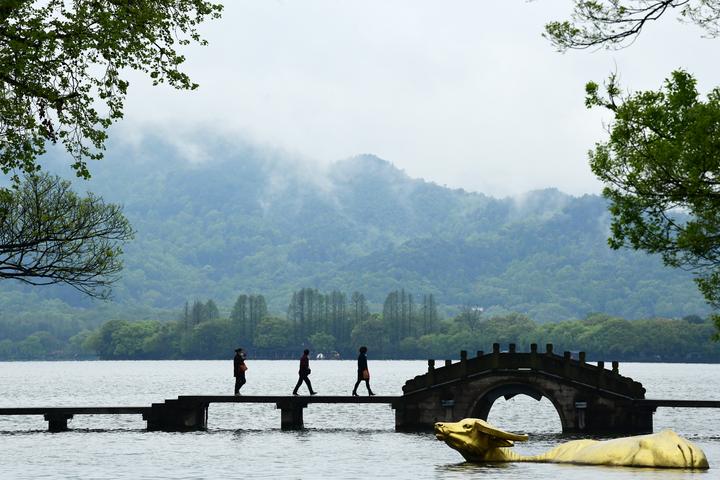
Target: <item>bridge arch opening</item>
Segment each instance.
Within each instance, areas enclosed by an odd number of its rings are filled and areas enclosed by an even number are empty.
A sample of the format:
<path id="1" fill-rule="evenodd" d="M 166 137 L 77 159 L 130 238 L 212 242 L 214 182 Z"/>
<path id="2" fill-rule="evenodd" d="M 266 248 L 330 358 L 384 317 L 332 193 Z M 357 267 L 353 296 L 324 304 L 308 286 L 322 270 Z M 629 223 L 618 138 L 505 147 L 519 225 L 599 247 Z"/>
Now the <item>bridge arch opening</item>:
<path id="1" fill-rule="evenodd" d="M 550 397 L 535 387 L 525 384 L 514 384 L 510 383 L 494 387 L 479 397 L 474 404 L 472 417 L 485 418 L 490 423 L 504 430 L 519 433 L 544 434 L 560 434 L 563 430 L 562 410 L 555 405 Z"/>

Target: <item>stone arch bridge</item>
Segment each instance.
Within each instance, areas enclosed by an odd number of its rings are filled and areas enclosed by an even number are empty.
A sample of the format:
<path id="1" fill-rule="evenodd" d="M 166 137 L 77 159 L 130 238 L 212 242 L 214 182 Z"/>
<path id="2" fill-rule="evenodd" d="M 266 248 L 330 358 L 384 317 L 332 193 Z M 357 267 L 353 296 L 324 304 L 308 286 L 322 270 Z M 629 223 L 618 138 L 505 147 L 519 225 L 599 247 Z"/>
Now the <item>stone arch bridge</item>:
<path id="1" fill-rule="evenodd" d="M 469 417 L 486 419 L 495 400 L 501 397 L 508 399 L 523 393 L 538 400 L 545 396 L 558 412 L 564 433 L 572 433 L 629 434 L 652 432 L 654 405 L 643 403 L 645 392 L 642 384 L 619 374 L 617 362 L 612 362 L 611 369 L 606 369 L 604 362 L 586 363 L 584 351 L 574 359 L 569 351 L 562 356 L 554 354 L 552 344 L 548 344 L 544 353 L 538 352 L 536 344 L 531 345 L 531 352 L 517 352 L 514 344 L 510 344 L 507 352 L 501 352 L 497 342 L 489 354 L 479 351 L 475 358 L 469 358 L 464 350 L 459 362 L 446 361 L 444 366 L 436 369 L 434 360 L 428 360 L 428 372 L 406 382 L 403 388 L 404 394 L 396 406 L 396 429 L 402 431 L 431 430 L 436 421 L 455 421 Z"/>

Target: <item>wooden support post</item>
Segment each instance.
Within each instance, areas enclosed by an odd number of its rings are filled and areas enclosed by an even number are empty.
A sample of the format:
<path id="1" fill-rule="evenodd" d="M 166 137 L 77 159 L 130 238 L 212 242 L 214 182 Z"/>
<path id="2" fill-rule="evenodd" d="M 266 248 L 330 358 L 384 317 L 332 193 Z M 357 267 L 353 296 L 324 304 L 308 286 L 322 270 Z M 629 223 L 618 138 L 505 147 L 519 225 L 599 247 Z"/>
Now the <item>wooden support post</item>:
<path id="1" fill-rule="evenodd" d="M 176 414 L 179 421 L 181 422 L 179 426 L 182 430 L 191 431 L 201 431 L 207 429 L 207 422 L 208 404 L 195 404 L 187 407 L 182 406 L 178 409 Z"/>
<path id="2" fill-rule="evenodd" d="M 395 430 L 399 432 L 425 431 L 429 428 L 420 421 L 422 410 L 421 406 L 418 403 L 401 401 L 392 405 L 392 407 L 395 411 Z"/>
<path id="3" fill-rule="evenodd" d="M 285 400 L 276 404 L 276 408 L 281 410 L 281 430 L 301 430 L 304 428 L 303 413 L 304 408 L 307 406 L 307 403 L 293 399 Z"/>
<path id="4" fill-rule="evenodd" d="M 167 400 L 166 402 L 152 405 L 149 413 L 143 417 L 147 420 L 147 430 L 152 431 L 178 432 L 187 431 L 201 431 L 207 429 L 208 404 L 201 402 L 181 402 L 177 400 Z"/>
<path id="5" fill-rule="evenodd" d="M 67 421 L 73 418 L 72 414 L 49 413 L 44 415 L 44 419 L 48 422 L 48 431 L 54 433 L 59 432 L 68 431 Z"/>

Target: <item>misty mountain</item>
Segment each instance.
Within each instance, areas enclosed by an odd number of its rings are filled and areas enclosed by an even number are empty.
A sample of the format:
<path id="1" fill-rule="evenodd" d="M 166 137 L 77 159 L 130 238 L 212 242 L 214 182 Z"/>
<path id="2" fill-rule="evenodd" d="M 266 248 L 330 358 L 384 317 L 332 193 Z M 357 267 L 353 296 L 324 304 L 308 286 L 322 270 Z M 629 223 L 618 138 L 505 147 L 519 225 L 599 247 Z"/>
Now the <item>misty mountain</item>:
<path id="1" fill-rule="evenodd" d="M 531 192 L 519 198 L 495 198 L 410 177 L 389 162 L 372 155 L 361 155 L 323 167 L 286 153 L 209 138 L 203 149 L 170 143 L 151 135 L 137 143 L 111 146 L 104 160 L 91 166 L 92 181 L 75 181 L 76 189 L 89 189 L 121 205 L 137 232 L 135 240 L 126 246 L 124 276 L 114 290 L 114 305 L 101 305 L 83 298 L 66 287 L 30 288 L 6 281 L 0 283 L 0 311 L 10 312 L 50 303 L 58 308 L 78 307 L 107 319 L 133 312 L 179 311 L 187 300 L 212 298 L 227 312 L 239 293 L 264 293 L 272 313 L 284 314 L 293 291 L 302 287 L 363 292 L 378 311 L 389 291 L 402 288 L 418 296 L 429 292 L 452 312 L 464 305 L 478 305 L 491 312 L 519 311 L 541 322 L 583 317 L 594 311 L 630 318 L 665 316 L 673 317 L 708 312 L 688 273 L 663 267 L 659 259 L 634 251 L 612 251 L 607 245 L 609 219 L 604 198 L 592 195 L 573 197 L 552 189 Z M 51 156 L 46 163 L 49 169 L 66 173 Z"/>

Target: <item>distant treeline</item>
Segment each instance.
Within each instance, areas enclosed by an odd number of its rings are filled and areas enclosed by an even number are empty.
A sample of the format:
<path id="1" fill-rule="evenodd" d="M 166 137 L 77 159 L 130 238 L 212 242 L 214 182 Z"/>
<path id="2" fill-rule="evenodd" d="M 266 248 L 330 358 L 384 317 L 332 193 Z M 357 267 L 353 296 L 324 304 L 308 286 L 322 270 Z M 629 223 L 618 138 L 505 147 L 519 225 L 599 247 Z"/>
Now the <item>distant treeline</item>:
<path id="1" fill-rule="evenodd" d="M 284 317 L 269 314 L 263 295 L 239 295 L 228 316 L 223 317 L 214 300 L 188 302 L 176 320 L 109 321 L 96 328 L 61 338 L 46 330 L 36 331 L 21 339 L 0 341 L 0 360 L 87 358 L 116 359 L 222 359 L 231 356 L 233 349 L 242 346 L 255 358 L 295 358 L 304 347 L 331 357 L 353 358 L 359 345 L 369 345 L 373 358 L 411 359 L 416 358 L 455 358 L 461 350 L 489 350 L 492 343 L 516 343 L 519 349 L 528 348 L 531 343 L 553 343 L 558 351 L 586 351 L 589 359 L 633 361 L 698 362 L 720 362 L 720 345 L 712 340 L 714 328 L 711 322 L 698 316 L 688 316 L 681 319 L 662 319 L 628 320 L 598 313 L 579 320 L 540 324 L 521 314 L 508 314 L 486 317 L 480 308 L 468 306 L 452 318 L 440 318 L 434 295 L 414 296 L 402 289 L 388 293 L 381 312 L 371 312 L 362 293 L 322 292 L 306 287 L 294 293 Z M 4 330 L 18 327 L 0 323 L 0 336 Z M 64 325 L 66 333 L 72 326 Z"/>
<path id="2" fill-rule="evenodd" d="M 227 318 L 222 318 L 213 299 L 186 304 L 180 320 L 167 322 L 151 321 L 132 322 L 115 320 L 107 322 L 86 337 L 82 343 L 88 351 L 94 352 L 102 359 L 223 358 L 236 347 L 241 346 L 257 355 L 268 358 L 296 357 L 298 351 L 307 348 L 333 356 L 352 357 L 359 344 L 378 345 L 373 349 L 378 354 L 390 356 L 408 355 L 400 350 L 400 344 L 410 338 L 420 338 L 439 332 L 441 327 L 433 294 L 421 296 L 422 303 L 416 303 L 413 295 L 401 290 L 388 294 L 381 313 L 371 313 L 364 295 L 358 291 L 349 295 L 339 291 L 323 293 L 315 289 L 305 288 L 293 293 L 285 318 L 268 314 L 266 302 L 262 295 L 239 295 Z"/>

